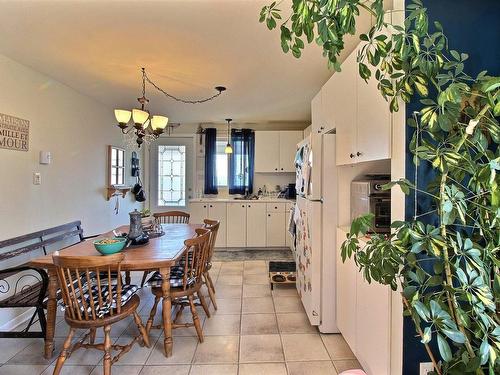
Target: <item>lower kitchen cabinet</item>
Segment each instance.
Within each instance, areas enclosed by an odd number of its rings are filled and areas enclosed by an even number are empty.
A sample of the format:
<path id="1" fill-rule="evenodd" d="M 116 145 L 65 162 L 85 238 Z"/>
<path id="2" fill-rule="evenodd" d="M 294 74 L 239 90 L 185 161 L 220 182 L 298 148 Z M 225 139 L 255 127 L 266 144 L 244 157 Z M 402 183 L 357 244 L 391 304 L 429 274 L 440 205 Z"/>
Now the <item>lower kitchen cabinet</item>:
<path id="1" fill-rule="evenodd" d="M 190 223 L 196 224 L 200 224 L 203 223 L 203 220 L 208 218 L 208 203 L 204 202 L 189 202 Z"/>
<path id="2" fill-rule="evenodd" d="M 247 229 L 247 203 L 227 203 L 227 240 L 226 247 L 245 247 L 247 243 L 246 229 Z"/>
<path id="3" fill-rule="evenodd" d="M 364 280 L 363 275 L 358 269 L 352 259 L 347 259 L 344 263 L 339 255 L 337 261 L 337 324 L 340 331 L 368 375 L 390 374 L 390 361 L 391 307 L 391 291 L 389 287 L 374 282 L 370 284 Z M 341 229 L 337 229 L 337 250 L 340 255 L 340 247 L 346 236 L 346 232 Z"/>
<path id="4" fill-rule="evenodd" d="M 266 216 L 266 205 L 261 203 L 247 203 L 246 216 L 246 247 L 266 247 L 266 235 L 267 231 Z"/>
<path id="5" fill-rule="evenodd" d="M 285 238 L 285 230 L 286 212 L 267 212 L 266 225 L 267 223 L 266 244 L 267 247 L 284 247 L 286 242 Z"/>
<path id="6" fill-rule="evenodd" d="M 215 245 L 215 247 L 227 247 L 227 216 L 226 203 L 221 202 L 208 203 L 208 219 L 215 219 L 220 221 L 220 224 Z"/>
<path id="7" fill-rule="evenodd" d="M 241 202 L 190 202 L 189 206 L 190 218 L 190 223 L 197 224 L 203 223 L 204 219 L 220 220 L 220 225 L 216 243 L 216 247 L 254 248 L 275 247 L 291 247 L 291 239 L 288 233 L 288 225 L 292 203 L 288 202 Z"/>

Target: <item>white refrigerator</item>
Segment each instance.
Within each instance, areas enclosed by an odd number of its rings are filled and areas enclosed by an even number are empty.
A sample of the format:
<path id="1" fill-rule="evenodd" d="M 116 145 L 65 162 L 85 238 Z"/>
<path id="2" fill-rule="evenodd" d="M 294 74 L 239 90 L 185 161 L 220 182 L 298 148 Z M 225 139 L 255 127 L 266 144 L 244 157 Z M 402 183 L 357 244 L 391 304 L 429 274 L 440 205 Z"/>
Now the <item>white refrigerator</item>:
<path id="1" fill-rule="evenodd" d="M 337 203 L 337 169 L 335 159 L 335 133 L 320 135 L 314 135 L 315 139 L 311 142 L 311 135 L 298 145 L 297 162 L 297 186 L 299 186 L 294 217 L 296 228 L 296 236 L 294 253 L 297 267 L 297 289 L 311 325 L 317 325 L 320 331 L 324 333 L 334 333 L 339 332 L 336 323 L 336 255 Z"/>

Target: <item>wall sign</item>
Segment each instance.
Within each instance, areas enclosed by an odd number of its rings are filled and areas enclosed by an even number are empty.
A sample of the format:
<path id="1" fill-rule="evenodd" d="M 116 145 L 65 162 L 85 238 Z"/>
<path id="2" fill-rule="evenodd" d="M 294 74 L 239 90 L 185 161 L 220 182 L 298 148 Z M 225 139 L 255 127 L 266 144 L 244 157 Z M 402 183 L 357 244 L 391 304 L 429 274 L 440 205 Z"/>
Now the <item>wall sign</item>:
<path id="1" fill-rule="evenodd" d="M 0 113 L 0 148 L 22 151 L 29 151 L 29 120 L 22 119 L 12 116 Z"/>

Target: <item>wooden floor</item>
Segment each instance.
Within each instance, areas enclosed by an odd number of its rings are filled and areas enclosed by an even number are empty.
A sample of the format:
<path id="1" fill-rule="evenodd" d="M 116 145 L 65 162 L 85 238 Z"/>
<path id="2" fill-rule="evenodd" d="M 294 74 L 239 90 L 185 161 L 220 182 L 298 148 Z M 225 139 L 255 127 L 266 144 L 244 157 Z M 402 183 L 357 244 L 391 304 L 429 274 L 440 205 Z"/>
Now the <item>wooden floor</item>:
<path id="1" fill-rule="evenodd" d="M 215 262 L 212 275 L 216 285 L 219 310 L 208 320 L 200 308 L 200 316 L 204 323 L 205 343 L 199 344 L 193 327 L 174 330 L 174 354 L 170 359 L 163 356 L 163 341 L 159 339 L 161 331 L 153 331 L 152 348 L 142 348 L 137 345 L 113 366 L 112 373 L 118 375 L 254 375 L 258 374 L 273 375 L 311 375 L 336 374 L 347 369 L 361 367 L 340 334 L 322 335 L 314 327 L 310 326 L 294 287 L 276 287 L 271 293 L 267 276 L 267 262 L 263 260 Z M 56 354 L 50 361 L 43 358 L 43 339 L 0 339 L 0 375 L 52 374 Z M 62 374 L 81 375 L 97 375 L 102 373 L 101 359 L 103 352 L 81 349 L 73 354 L 63 368 Z M 130 319 L 112 326 L 112 337 L 119 343 L 128 341 L 130 336 L 136 334 L 134 321 Z M 140 313 L 145 321 L 153 300 L 147 287 L 140 291 L 141 301 Z M 56 330 L 56 350 L 60 349 L 67 330 L 66 325 L 60 313 Z M 137 273 L 132 281 L 139 282 L 142 274 Z M 184 317 L 189 318 L 191 314 L 185 313 Z"/>

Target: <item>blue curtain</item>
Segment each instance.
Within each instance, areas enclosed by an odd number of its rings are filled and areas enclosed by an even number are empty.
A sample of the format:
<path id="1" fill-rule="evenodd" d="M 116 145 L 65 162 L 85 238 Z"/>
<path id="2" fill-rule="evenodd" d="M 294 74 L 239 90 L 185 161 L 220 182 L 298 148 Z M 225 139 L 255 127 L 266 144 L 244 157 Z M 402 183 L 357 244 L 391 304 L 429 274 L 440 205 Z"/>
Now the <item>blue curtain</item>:
<path id="1" fill-rule="evenodd" d="M 229 194 L 238 194 L 253 193 L 254 158 L 255 146 L 255 138 L 254 133 L 251 129 L 233 130 L 231 132 L 231 144 L 234 152 L 230 155 L 228 176 Z"/>
<path id="2" fill-rule="evenodd" d="M 205 131 L 205 173 L 204 194 L 218 194 L 217 184 L 216 163 L 216 138 L 217 136 L 215 128 L 206 128 Z"/>

